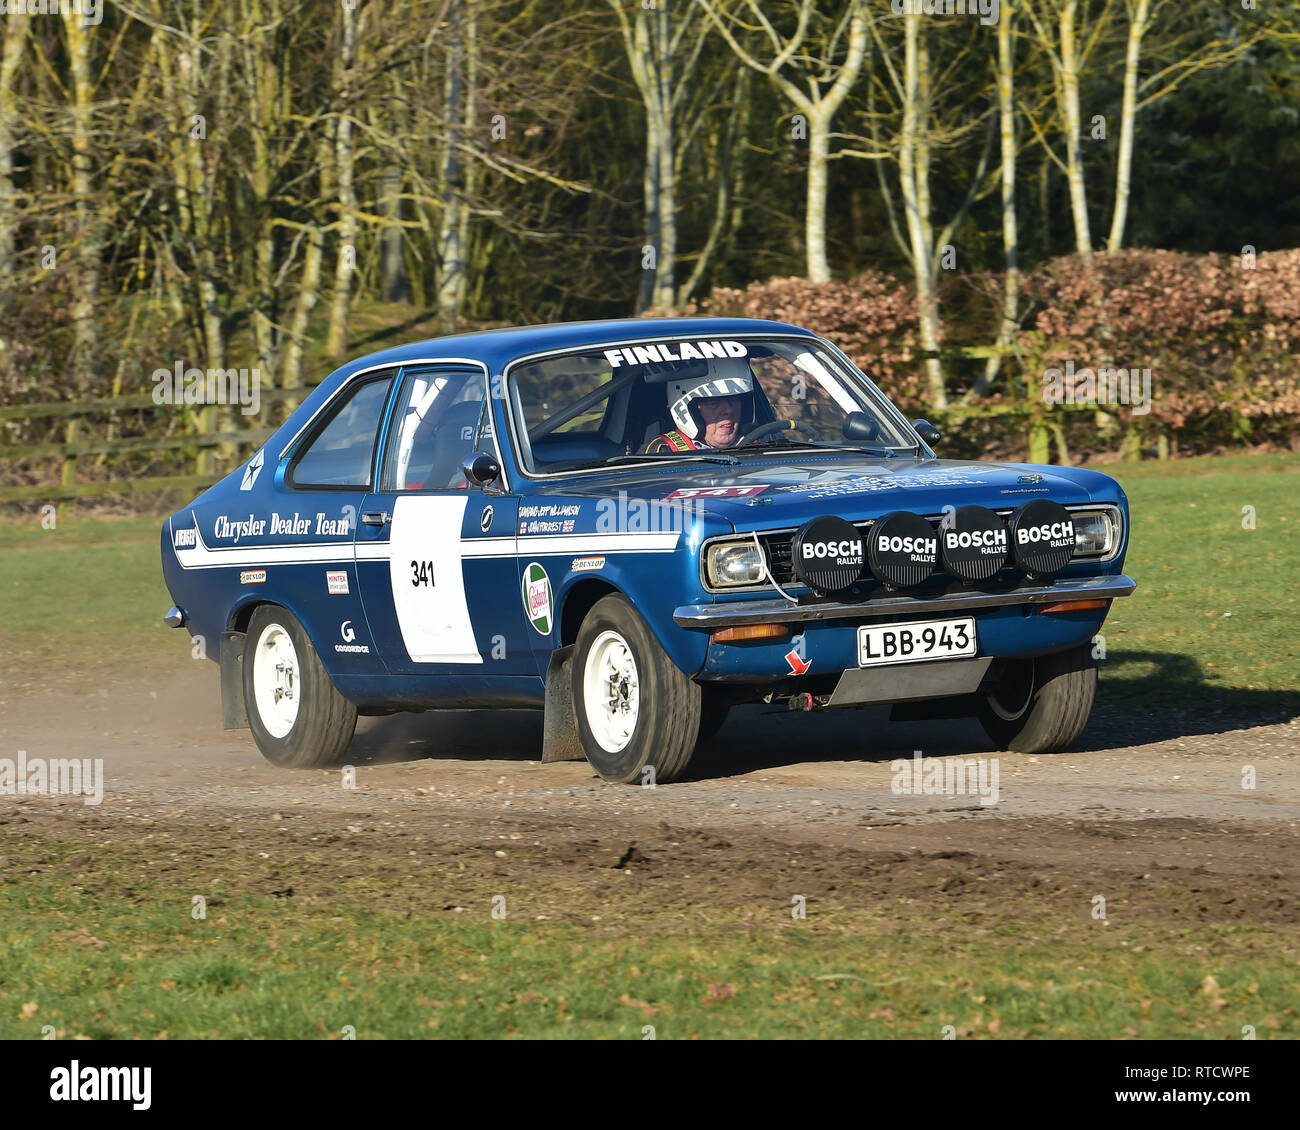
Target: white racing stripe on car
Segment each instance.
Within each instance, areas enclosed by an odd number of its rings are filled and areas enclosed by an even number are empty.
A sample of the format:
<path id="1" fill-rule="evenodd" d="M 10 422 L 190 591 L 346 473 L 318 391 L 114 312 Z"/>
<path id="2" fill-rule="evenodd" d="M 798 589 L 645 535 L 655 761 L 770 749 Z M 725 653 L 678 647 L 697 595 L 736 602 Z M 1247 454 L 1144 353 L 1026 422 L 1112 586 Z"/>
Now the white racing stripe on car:
<path id="1" fill-rule="evenodd" d="M 178 562 L 185 569 L 226 568 L 243 568 L 251 566 L 348 562 L 354 558 L 352 541 L 301 545 L 209 547 L 196 527 L 196 543 L 194 547 L 173 549 Z M 384 549 L 382 556 L 387 557 L 386 547 L 381 546 L 367 547 L 357 549 Z"/>
<path id="2" fill-rule="evenodd" d="M 390 547 L 388 542 L 359 543 L 343 542 L 253 547 L 208 547 L 196 526 L 196 543 L 193 547 L 173 549 L 178 562 L 185 569 L 200 569 L 346 562 L 353 559 L 361 561 L 389 561 Z M 517 556 L 608 554 L 621 552 L 662 553 L 675 551 L 680 540 L 680 532 L 645 533 L 541 535 L 520 537 L 462 539 L 459 544 L 461 558 L 487 559 Z"/>
<path id="3" fill-rule="evenodd" d="M 673 552 L 680 541 L 680 532 L 662 532 L 658 533 L 625 533 L 598 535 L 579 533 L 564 535 L 520 536 L 517 543 L 519 555 L 610 553 L 629 551 L 634 552 Z"/>
<path id="4" fill-rule="evenodd" d="M 497 538 L 482 538 L 466 539 L 459 541 L 461 558 L 490 558 L 511 557 L 516 555 L 515 539 L 511 537 L 499 537 Z"/>

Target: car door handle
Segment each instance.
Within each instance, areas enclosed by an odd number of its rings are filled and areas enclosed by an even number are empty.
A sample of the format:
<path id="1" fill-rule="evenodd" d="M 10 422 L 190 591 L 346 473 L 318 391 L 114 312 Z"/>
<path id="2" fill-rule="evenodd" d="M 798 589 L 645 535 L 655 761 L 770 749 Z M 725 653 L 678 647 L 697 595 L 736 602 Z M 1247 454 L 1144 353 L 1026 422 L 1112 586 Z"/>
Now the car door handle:
<path id="1" fill-rule="evenodd" d="M 362 523 L 367 525 L 383 527 L 391 522 L 391 515 L 386 511 L 379 512 L 363 512 L 361 516 Z"/>

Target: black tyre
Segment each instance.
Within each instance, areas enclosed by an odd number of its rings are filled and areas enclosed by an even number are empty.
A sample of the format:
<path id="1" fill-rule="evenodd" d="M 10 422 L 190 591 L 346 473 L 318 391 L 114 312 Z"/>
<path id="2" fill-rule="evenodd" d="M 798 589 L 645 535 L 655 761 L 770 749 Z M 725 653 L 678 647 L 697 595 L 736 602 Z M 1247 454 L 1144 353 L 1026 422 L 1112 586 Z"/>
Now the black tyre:
<path id="1" fill-rule="evenodd" d="M 693 753 L 700 727 L 701 688 L 668 658 L 647 626 L 624 597 L 612 594 L 599 600 L 587 615 L 579 631 L 571 663 L 574 711 L 584 754 L 600 776 L 609 781 L 644 783 L 651 768 L 655 784 L 674 780 L 684 772 Z"/>
<path id="2" fill-rule="evenodd" d="M 357 719 L 357 709 L 335 689 L 301 623 L 285 609 L 265 604 L 254 611 L 246 632 L 242 674 L 246 710 L 253 737 L 263 756 L 274 765 L 292 767 L 326 767 L 338 764 L 351 743 Z"/>
<path id="3" fill-rule="evenodd" d="M 998 685 L 981 699 L 978 717 L 990 740 L 1000 749 L 1029 753 L 1055 753 L 1066 749 L 1076 741 L 1086 728 L 1094 704 L 1097 679 L 1097 665 L 1090 642 L 1077 648 L 1008 664 Z"/>

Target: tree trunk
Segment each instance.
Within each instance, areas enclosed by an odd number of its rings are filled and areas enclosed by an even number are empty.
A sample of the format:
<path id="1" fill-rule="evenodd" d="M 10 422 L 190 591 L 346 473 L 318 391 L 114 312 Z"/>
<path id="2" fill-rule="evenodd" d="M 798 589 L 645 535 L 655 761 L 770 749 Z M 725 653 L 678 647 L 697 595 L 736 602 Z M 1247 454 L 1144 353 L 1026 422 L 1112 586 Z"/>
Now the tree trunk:
<path id="1" fill-rule="evenodd" d="M 252 322 L 254 346 L 262 373 L 274 373 L 276 344 L 273 326 L 275 319 L 274 253 L 275 243 L 271 222 L 272 216 L 271 192 L 274 179 L 271 145 L 280 111 L 280 67 L 267 34 L 267 24 L 259 0 L 251 0 L 248 17 L 249 27 L 245 32 L 252 40 L 250 51 L 251 72 L 248 79 L 255 106 L 251 107 L 253 151 L 250 183 L 255 199 L 257 233 L 254 248 L 254 299 Z M 278 4 L 271 0 L 271 23 L 278 24 L 281 15 Z"/>
<path id="2" fill-rule="evenodd" d="M 637 313 L 644 312 L 654 304 L 658 263 L 658 247 L 660 240 L 658 179 L 660 172 L 660 163 L 658 155 L 658 136 L 648 123 L 645 133 L 645 158 L 643 180 L 643 188 L 647 247 L 654 256 L 653 266 L 645 266 L 643 255 L 637 303 Z"/>
<path id="3" fill-rule="evenodd" d="M 441 170 L 438 257 L 439 273 L 437 291 L 437 308 L 440 327 L 444 330 L 453 329 L 460 311 L 459 296 L 463 294 L 464 256 L 461 215 L 465 197 L 464 166 L 460 147 L 464 142 L 464 95 L 465 31 L 462 11 L 454 6 L 449 13 L 446 39 L 446 69 L 444 85 L 444 118 L 447 129 L 446 143 Z"/>
<path id="4" fill-rule="evenodd" d="M 1068 0 L 1061 8 L 1059 24 L 1061 61 L 1061 77 L 1067 148 L 1067 171 L 1077 253 L 1086 262 L 1091 261 L 1092 251 L 1081 145 L 1082 121 L 1079 99 L 1078 46 L 1075 33 L 1076 0 Z"/>
<path id="5" fill-rule="evenodd" d="M 296 390 L 302 385 L 304 352 L 312 313 L 318 301 L 325 253 L 325 234 L 320 224 L 313 221 L 308 228 L 301 279 L 288 328 L 288 341 L 283 353 L 282 387 Z M 317 147 L 316 166 L 319 171 L 318 201 L 329 200 L 333 190 L 332 168 L 334 143 L 330 121 L 326 118 Z"/>
<path id="6" fill-rule="evenodd" d="M 401 226 L 402 204 L 400 197 L 402 185 L 402 169 L 396 165 L 384 166 L 380 179 L 379 201 L 381 213 L 391 222 L 383 229 L 380 239 L 380 272 L 381 292 L 385 301 L 395 303 L 408 302 L 410 294 L 404 255 L 404 234 Z"/>
<path id="7" fill-rule="evenodd" d="M 806 187 L 806 212 L 805 233 L 807 272 L 810 281 L 819 284 L 828 283 L 831 278 L 826 246 L 826 208 L 831 124 L 828 116 L 816 109 L 807 114 L 808 126 L 808 167 Z"/>
<path id="8" fill-rule="evenodd" d="M 469 291 L 471 202 L 477 199 L 479 171 L 476 162 L 466 162 L 462 179 L 463 189 L 457 204 L 457 216 L 462 263 L 456 282 L 455 300 L 457 319 L 465 316 Z M 478 114 L 478 28 L 475 0 L 467 0 L 465 7 L 465 61 L 464 122 L 467 135 L 473 128 Z"/>
<path id="9" fill-rule="evenodd" d="M 655 49 L 656 65 L 653 80 L 657 89 L 658 171 L 657 184 L 658 198 L 659 240 L 655 276 L 654 305 L 660 309 L 668 309 L 674 305 L 676 298 L 675 284 L 677 247 L 677 228 L 675 182 L 675 157 L 673 121 L 673 71 L 668 5 L 664 6 L 653 15 L 657 25 Z"/>
<path id="10" fill-rule="evenodd" d="M 72 125 L 73 189 L 75 226 L 75 247 L 74 352 L 72 366 L 78 391 L 84 395 L 93 386 L 99 354 L 95 309 L 98 299 L 100 268 L 100 222 L 94 208 L 91 181 L 92 151 L 92 84 L 89 59 L 89 37 L 81 22 L 82 16 L 71 11 L 69 4 L 62 9 L 73 89 Z"/>
<path id="11" fill-rule="evenodd" d="M 1132 157 L 1135 134 L 1138 72 L 1142 40 L 1148 25 L 1149 11 L 1149 0 L 1136 0 L 1136 7 L 1130 6 L 1130 20 L 1127 43 L 1118 158 L 1114 210 L 1106 248 L 1110 254 L 1122 249 L 1130 191 Z"/>
<path id="12" fill-rule="evenodd" d="M 5 40 L 0 65 L 0 317 L 6 316 L 12 307 L 13 295 L 15 230 L 18 219 L 13 181 L 13 159 L 17 141 L 15 126 L 18 120 L 15 92 L 16 75 L 26 38 L 28 22 L 26 16 L 11 14 L 5 17 Z M 8 342 L 0 336 L 0 373 L 4 368 Z M 7 335 L 7 328 L 0 331 Z"/>
<path id="13" fill-rule="evenodd" d="M 343 86 L 335 134 L 335 159 L 339 213 L 337 255 L 326 352 L 333 361 L 343 361 L 348 350 L 349 322 L 352 294 L 352 277 L 356 267 L 358 222 L 354 182 L 355 158 L 352 142 L 352 117 L 355 97 L 357 36 L 356 6 L 344 4 L 342 8 L 343 34 L 342 50 Z"/>
<path id="14" fill-rule="evenodd" d="M 899 156 L 900 182 L 917 292 L 918 314 L 921 348 L 928 352 L 937 352 L 939 345 L 939 319 L 934 277 L 933 250 L 927 232 L 930 223 L 922 215 L 922 202 L 928 200 L 928 190 L 919 192 L 919 178 L 928 163 L 928 147 L 920 137 L 925 128 L 923 90 L 928 84 L 928 76 L 922 76 L 927 57 L 920 43 L 920 12 L 909 10 L 905 16 L 904 100 Z M 927 358 L 925 365 L 933 406 L 939 408 L 948 406 L 942 369 L 937 358 Z M 920 168 L 917 160 L 918 152 L 921 157 Z"/>
<path id="15" fill-rule="evenodd" d="M 1013 14 L 1010 0 L 1004 0 L 997 31 L 998 49 L 997 76 L 1000 134 L 1002 221 L 1005 266 L 1002 313 L 996 345 L 1003 348 L 1013 340 L 1017 329 L 1019 282 L 1018 253 L 1018 228 L 1015 191 L 1016 167 L 1015 107 L 1014 98 L 1015 49 L 1012 31 Z M 988 359 L 984 372 L 972 390 L 972 397 L 987 395 L 999 373 L 1002 357 L 996 354 Z"/>

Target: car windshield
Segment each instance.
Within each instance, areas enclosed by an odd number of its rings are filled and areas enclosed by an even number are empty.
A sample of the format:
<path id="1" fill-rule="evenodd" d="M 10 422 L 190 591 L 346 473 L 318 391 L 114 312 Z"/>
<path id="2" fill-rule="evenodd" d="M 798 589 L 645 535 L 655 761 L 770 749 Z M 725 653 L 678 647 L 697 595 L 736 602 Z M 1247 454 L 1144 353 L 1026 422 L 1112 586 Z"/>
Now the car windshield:
<path id="1" fill-rule="evenodd" d="M 888 411 L 883 397 L 861 372 L 823 342 L 809 338 L 718 338 L 653 339 L 635 344 L 593 348 L 512 366 L 507 373 L 507 388 L 524 468 L 543 473 L 612 464 L 731 457 L 807 449 L 851 449 L 890 454 L 914 449 L 914 440 Z"/>

